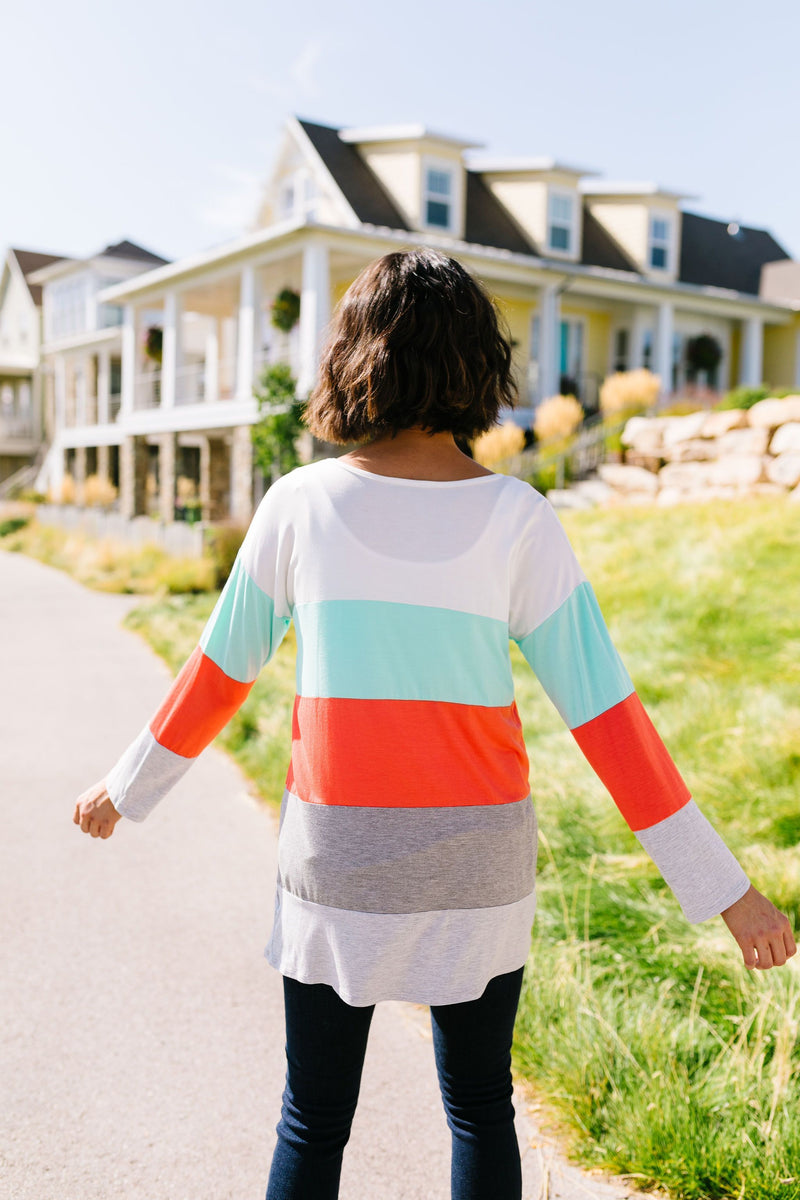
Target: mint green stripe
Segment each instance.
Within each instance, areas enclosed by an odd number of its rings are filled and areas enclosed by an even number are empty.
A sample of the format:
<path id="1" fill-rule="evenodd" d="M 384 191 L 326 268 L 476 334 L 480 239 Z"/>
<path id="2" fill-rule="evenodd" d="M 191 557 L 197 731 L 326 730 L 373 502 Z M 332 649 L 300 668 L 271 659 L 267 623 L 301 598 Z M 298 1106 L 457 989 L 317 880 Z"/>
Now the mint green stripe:
<path id="1" fill-rule="evenodd" d="M 262 666 L 272 657 L 290 624 L 289 619 L 275 616 L 273 600 L 251 578 L 238 558 L 204 630 L 200 643 L 203 652 L 231 678 L 241 682 L 249 682 L 255 679 Z"/>
<path id="2" fill-rule="evenodd" d="M 611 640 L 591 585 L 582 581 L 551 616 L 517 644 L 568 727 L 574 729 L 622 701 L 635 691 L 633 683 Z"/>
<path id="3" fill-rule="evenodd" d="M 293 613 L 298 640 L 297 691 L 302 696 L 441 701 L 486 706 L 506 706 L 514 700 L 506 622 L 449 609 L 378 601 L 337 600 L 296 605 Z"/>

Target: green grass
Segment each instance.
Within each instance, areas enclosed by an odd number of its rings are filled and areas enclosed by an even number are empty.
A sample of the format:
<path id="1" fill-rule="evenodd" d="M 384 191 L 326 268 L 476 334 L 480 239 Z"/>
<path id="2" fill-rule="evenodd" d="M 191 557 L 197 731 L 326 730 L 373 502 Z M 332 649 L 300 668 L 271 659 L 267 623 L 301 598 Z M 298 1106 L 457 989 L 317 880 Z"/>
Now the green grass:
<path id="1" fill-rule="evenodd" d="M 747 973 L 721 918 L 692 927 L 588 766 L 519 654 L 513 653 L 519 707 L 526 730 L 541 837 L 538 879 L 538 910 L 516 1035 L 515 1064 L 568 1138 L 577 1159 L 630 1175 L 639 1187 L 659 1185 L 681 1200 L 800 1200 L 800 971 L 796 960 L 779 971 Z M 666 510 L 637 508 L 568 515 L 565 523 L 637 689 L 703 811 L 713 821 L 761 890 L 800 922 L 800 507 L 772 499 Z M 289 750 L 294 646 L 288 637 L 222 739 L 271 803 L 280 799 Z M 191 650 L 215 598 L 170 598 L 136 611 L 128 618 L 177 669 Z"/>

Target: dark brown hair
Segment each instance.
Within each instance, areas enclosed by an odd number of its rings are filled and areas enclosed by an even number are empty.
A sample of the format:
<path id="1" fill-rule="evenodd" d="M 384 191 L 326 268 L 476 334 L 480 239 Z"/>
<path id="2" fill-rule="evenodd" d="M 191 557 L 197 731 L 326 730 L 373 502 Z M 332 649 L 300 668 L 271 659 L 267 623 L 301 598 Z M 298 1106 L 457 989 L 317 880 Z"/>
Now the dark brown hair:
<path id="1" fill-rule="evenodd" d="M 495 425 L 502 405 L 512 405 L 517 394 L 511 367 L 511 348 L 492 300 L 482 285 L 456 260 L 430 248 L 389 253 L 367 266 L 350 285 L 335 313 L 327 342 L 321 356 L 319 381 L 310 396 L 305 415 L 306 424 L 319 439 L 340 444 L 361 443 L 414 426 L 433 432 L 446 431 L 469 439 Z"/>

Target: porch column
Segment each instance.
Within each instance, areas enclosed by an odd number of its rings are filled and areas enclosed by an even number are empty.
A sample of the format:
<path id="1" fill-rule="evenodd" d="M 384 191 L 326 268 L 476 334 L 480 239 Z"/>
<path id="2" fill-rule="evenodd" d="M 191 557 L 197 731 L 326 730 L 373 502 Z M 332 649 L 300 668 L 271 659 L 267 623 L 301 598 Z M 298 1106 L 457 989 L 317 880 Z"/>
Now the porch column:
<path id="1" fill-rule="evenodd" d="M 97 392 L 97 418 L 98 424 L 103 425 L 109 423 L 110 419 L 110 360 L 111 356 L 110 349 L 103 349 L 99 352 L 98 363 Z"/>
<path id="2" fill-rule="evenodd" d="M 209 438 L 205 436 L 201 439 L 200 450 L 199 487 L 199 496 L 201 507 L 201 520 L 210 521 L 211 503 L 210 466 L 210 457 L 211 451 Z"/>
<path id="3" fill-rule="evenodd" d="M 757 315 L 743 320 L 739 374 L 739 385 L 756 386 L 762 382 L 763 368 L 763 319 Z"/>
<path id="4" fill-rule="evenodd" d="M 252 398 L 253 388 L 256 299 L 256 284 L 255 269 L 252 264 L 245 264 L 242 268 L 240 278 L 240 297 L 238 317 L 236 395 L 237 400 L 248 400 Z"/>
<path id="5" fill-rule="evenodd" d="M 147 472 L 148 460 L 147 445 L 143 437 L 125 437 L 120 446 L 119 458 L 120 466 L 120 510 L 123 516 L 130 518 L 146 514 L 147 504 Z"/>
<path id="6" fill-rule="evenodd" d="M 645 338 L 648 326 L 647 314 L 645 310 L 635 307 L 631 327 L 631 339 L 629 369 L 642 369 L 645 365 Z"/>
<path id="7" fill-rule="evenodd" d="M 62 430 L 66 423 L 66 362 L 63 355 L 58 355 L 54 360 L 54 411 L 56 432 Z"/>
<path id="8" fill-rule="evenodd" d="M 306 399 L 316 383 L 323 334 L 330 320 L 330 281 L 329 250 L 327 244 L 312 240 L 303 247 L 301 304 L 300 308 L 298 398 Z"/>
<path id="9" fill-rule="evenodd" d="M 176 384 L 178 360 L 178 341 L 177 330 L 179 301 L 175 290 L 170 290 L 164 296 L 160 405 L 162 409 L 174 408 L 176 397 Z"/>
<path id="10" fill-rule="evenodd" d="M 204 385 L 204 401 L 213 402 L 219 398 L 219 325 L 217 317 L 210 317 L 210 324 L 205 340 Z"/>
<path id="11" fill-rule="evenodd" d="M 121 361 L 121 383 L 120 416 L 123 418 L 134 411 L 136 360 L 136 316 L 135 309 L 132 303 L 124 306 L 123 315 Z"/>
<path id="12" fill-rule="evenodd" d="M 80 446 L 75 449 L 74 456 L 74 467 L 75 503 L 79 506 L 83 506 L 85 501 L 85 486 L 87 474 L 87 452 L 86 447 Z"/>
<path id="13" fill-rule="evenodd" d="M 660 394 L 663 398 L 672 392 L 672 348 L 674 324 L 674 312 L 672 302 L 664 301 L 658 306 L 654 363 L 654 370 L 661 380 Z"/>
<path id="14" fill-rule="evenodd" d="M 253 504 L 253 449 L 249 425 L 234 427 L 232 435 L 231 464 L 230 513 L 232 519 L 243 524 L 248 524 L 252 516 Z"/>
<path id="15" fill-rule="evenodd" d="M 175 517 L 176 461 L 176 435 L 170 432 L 162 435 L 159 440 L 159 517 L 165 523 L 171 523 Z"/>
<path id="16" fill-rule="evenodd" d="M 110 482 L 110 447 L 107 445 L 101 445 L 97 447 L 97 475 L 102 481 Z"/>
<path id="17" fill-rule="evenodd" d="M 558 393 L 560 384 L 560 297 L 556 284 L 549 284 L 542 288 L 539 298 L 539 351 L 538 398 L 539 402 Z"/>

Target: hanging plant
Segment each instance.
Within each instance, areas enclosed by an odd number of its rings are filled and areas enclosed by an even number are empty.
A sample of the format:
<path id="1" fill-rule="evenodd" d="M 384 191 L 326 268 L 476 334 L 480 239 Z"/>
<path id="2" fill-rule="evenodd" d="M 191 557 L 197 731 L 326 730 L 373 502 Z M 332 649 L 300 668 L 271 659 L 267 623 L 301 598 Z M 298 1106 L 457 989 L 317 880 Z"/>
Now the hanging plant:
<path id="1" fill-rule="evenodd" d="M 284 288 L 277 296 L 273 302 L 271 319 L 273 326 L 288 334 L 299 320 L 301 299 L 299 294 L 291 288 Z"/>
<path id="2" fill-rule="evenodd" d="M 152 361 L 160 365 L 162 364 L 163 344 L 163 331 L 161 327 L 149 327 L 146 332 L 144 348 L 145 355 Z"/>
<path id="3" fill-rule="evenodd" d="M 693 377 L 701 371 L 711 374 L 715 370 L 722 358 L 722 348 L 716 338 L 709 334 L 703 333 L 687 341 L 686 348 L 686 358 L 689 375 Z"/>

